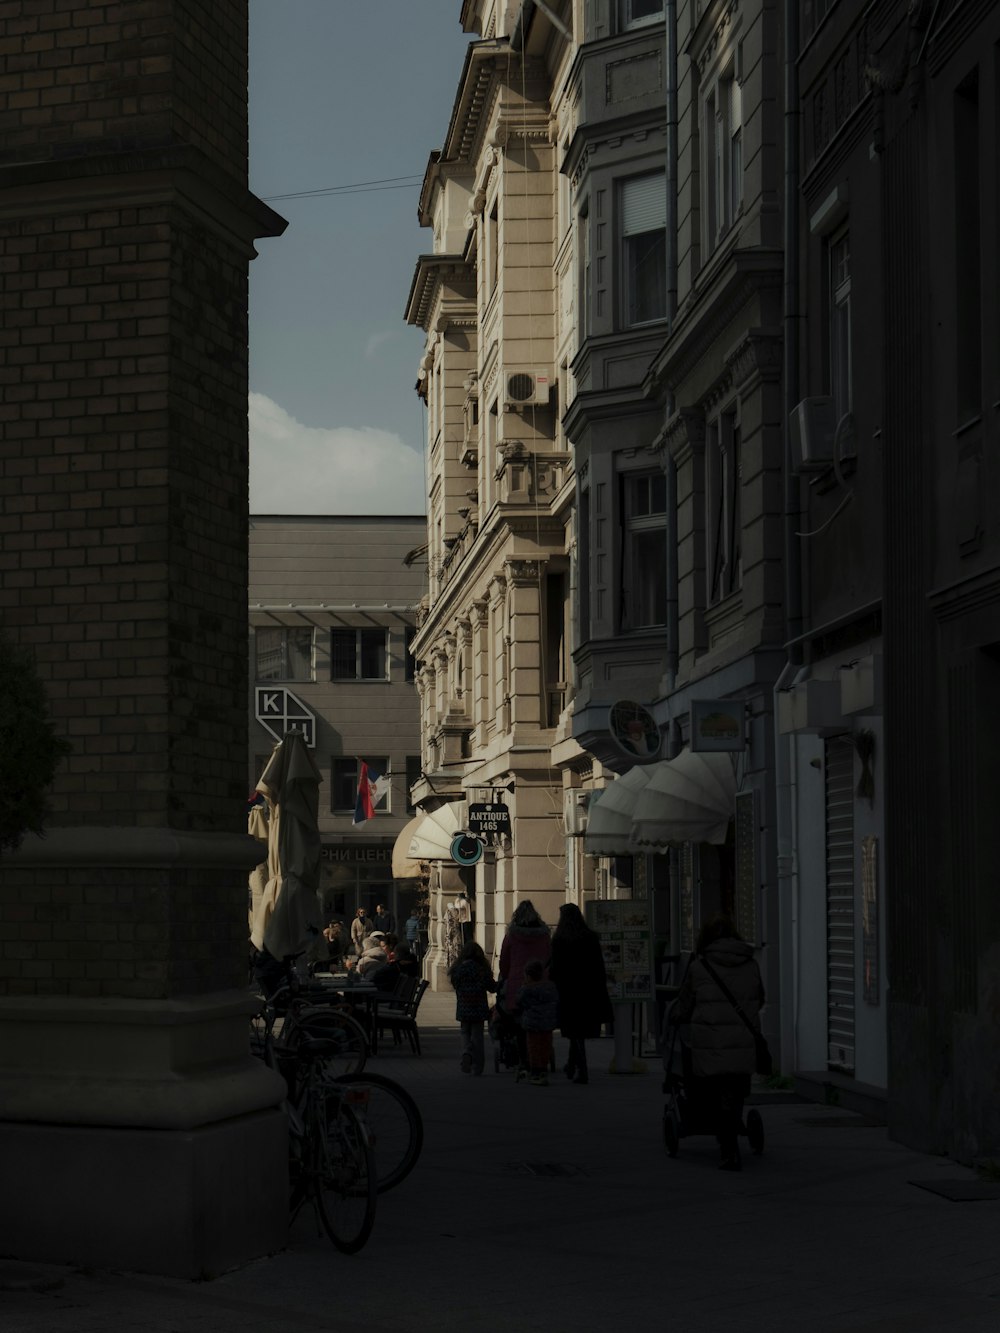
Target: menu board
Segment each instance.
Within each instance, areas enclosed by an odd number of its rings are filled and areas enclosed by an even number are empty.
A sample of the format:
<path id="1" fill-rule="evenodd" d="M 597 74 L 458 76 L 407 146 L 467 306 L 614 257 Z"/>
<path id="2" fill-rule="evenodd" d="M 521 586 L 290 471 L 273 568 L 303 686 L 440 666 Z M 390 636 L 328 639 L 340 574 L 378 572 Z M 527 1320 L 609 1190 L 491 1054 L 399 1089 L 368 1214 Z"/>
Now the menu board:
<path id="1" fill-rule="evenodd" d="M 586 903 L 586 916 L 588 923 L 600 936 L 607 977 L 608 993 L 613 1002 L 621 1003 L 651 999 L 653 995 L 652 943 L 649 902 L 644 900 L 599 900 Z"/>

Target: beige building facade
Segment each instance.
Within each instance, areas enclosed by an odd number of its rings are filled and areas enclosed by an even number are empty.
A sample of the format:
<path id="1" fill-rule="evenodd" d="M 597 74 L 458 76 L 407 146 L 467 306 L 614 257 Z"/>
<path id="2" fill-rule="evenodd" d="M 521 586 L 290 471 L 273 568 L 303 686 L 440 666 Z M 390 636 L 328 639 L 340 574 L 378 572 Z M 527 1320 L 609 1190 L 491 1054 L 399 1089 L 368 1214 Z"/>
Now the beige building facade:
<path id="1" fill-rule="evenodd" d="M 248 791 L 253 788 L 276 742 L 286 729 L 302 728 L 323 779 L 319 808 L 322 862 L 319 906 L 326 920 L 350 921 L 359 906 L 372 913 L 379 903 L 389 908 L 399 926 L 423 891 L 419 877 L 393 878 L 393 847 L 400 832 L 415 814 L 408 794 L 420 771 L 419 715 L 411 649 L 417 605 L 426 590 L 425 564 L 406 558 L 426 540 L 424 516 L 251 516 L 249 536 L 249 601 L 250 655 Z M 353 820 L 361 760 L 374 772 L 391 779 L 373 818 L 355 826 Z"/>
<path id="2" fill-rule="evenodd" d="M 560 422 L 571 389 L 566 368 L 575 305 L 567 262 L 572 228 L 558 169 L 557 143 L 570 112 L 563 97 L 574 48 L 555 28 L 525 28 L 521 9 L 491 2 L 462 5 L 462 26 L 479 38 L 469 46 L 443 148 L 429 160 L 420 201 L 420 220 L 433 234 L 433 249 L 418 259 L 405 317 L 428 336 L 417 389 L 426 403 L 429 468 L 428 552 L 429 586 L 414 644 L 421 709 L 423 774 L 414 796 L 425 812 L 452 802 L 457 825 L 466 824 L 468 804 L 501 800 L 510 811 L 511 832 L 470 871 L 434 862 L 431 915 L 441 934 L 428 965 L 436 984 L 451 955 L 443 932 L 449 904 L 464 885 L 473 904 L 475 936 L 492 953 L 516 904 L 528 897 L 551 923 L 567 891 L 561 779 L 552 748 L 569 733 L 571 555 L 574 484 L 570 453 Z"/>

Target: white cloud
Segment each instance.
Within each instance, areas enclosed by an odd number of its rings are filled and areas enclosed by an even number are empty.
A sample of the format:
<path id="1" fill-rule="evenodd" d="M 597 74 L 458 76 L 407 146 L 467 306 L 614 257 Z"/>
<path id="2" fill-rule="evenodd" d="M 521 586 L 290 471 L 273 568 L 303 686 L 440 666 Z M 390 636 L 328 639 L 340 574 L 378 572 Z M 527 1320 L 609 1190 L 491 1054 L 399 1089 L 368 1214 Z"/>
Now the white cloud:
<path id="1" fill-rule="evenodd" d="M 303 425 L 267 396 L 251 392 L 249 396 L 250 480 L 250 512 L 258 514 L 417 514 L 425 511 L 423 458 L 393 433 L 379 429 L 342 427 L 318 428 Z"/>
<path id="2" fill-rule="evenodd" d="M 392 329 L 381 331 L 373 334 L 368 338 L 365 349 L 365 359 L 372 359 L 384 343 L 385 343 L 398 337 L 397 330 Z"/>

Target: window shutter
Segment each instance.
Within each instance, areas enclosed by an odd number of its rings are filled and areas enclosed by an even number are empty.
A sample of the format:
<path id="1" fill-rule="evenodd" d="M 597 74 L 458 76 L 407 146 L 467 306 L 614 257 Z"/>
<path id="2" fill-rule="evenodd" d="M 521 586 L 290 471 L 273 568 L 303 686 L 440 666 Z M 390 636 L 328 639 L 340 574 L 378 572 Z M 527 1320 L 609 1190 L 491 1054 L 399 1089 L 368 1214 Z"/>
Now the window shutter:
<path id="1" fill-rule="evenodd" d="M 622 235 L 626 237 L 646 233 L 664 228 L 666 224 L 666 201 L 665 178 L 663 172 L 651 175 L 627 179 L 623 182 L 621 191 Z"/>

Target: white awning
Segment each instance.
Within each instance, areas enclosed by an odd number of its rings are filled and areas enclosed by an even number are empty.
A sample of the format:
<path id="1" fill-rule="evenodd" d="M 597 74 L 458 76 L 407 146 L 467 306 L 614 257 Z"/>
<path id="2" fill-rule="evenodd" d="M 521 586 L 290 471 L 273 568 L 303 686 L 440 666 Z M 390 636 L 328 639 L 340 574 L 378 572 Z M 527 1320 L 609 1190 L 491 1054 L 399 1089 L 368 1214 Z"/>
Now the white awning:
<path id="1" fill-rule="evenodd" d="M 392 879 L 409 879 L 420 878 L 424 872 L 419 858 L 409 858 L 409 846 L 413 835 L 424 819 L 424 815 L 418 815 L 403 826 L 396 838 L 392 853 Z"/>
<path id="2" fill-rule="evenodd" d="M 633 855 L 638 849 L 632 839 L 632 823 L 637 799 L 646 786 L 656 765 L 640 766 L 633 767 L 602 790 L 594 793 L 590 801 L 583 849 L 585 854 L 596 856 Z"/>
<path id="3" fill-rule="evenodd" d="M 693 752 L 686 747 L 675 759 L 656 764 L 648 770 L 649 777 L 635 803 L 631 836 L 638 849 L 649 850 L 687 841 L 720 844 L 725 842 L 729 824 L 735 813 L 736 780 L 732 760 L 728 753 Z"/>
<path id="4" fill-rule="evenodd" d="M 454 801 L 422 816 L 412 833 L 405 854 L 410 860 L 451 860 L 451 843 L 455 835 L 466 828 L 467 818 L 467 809 L 465 801 Z"/>

